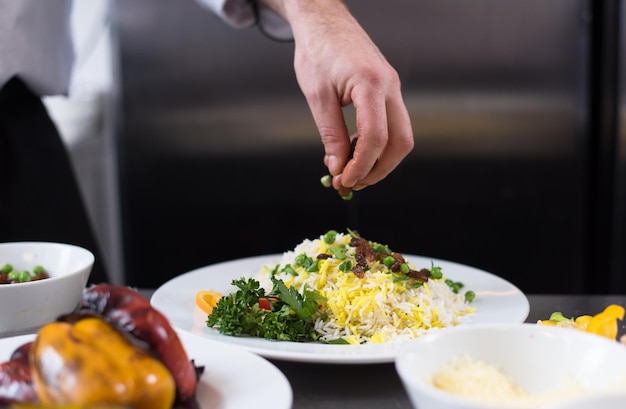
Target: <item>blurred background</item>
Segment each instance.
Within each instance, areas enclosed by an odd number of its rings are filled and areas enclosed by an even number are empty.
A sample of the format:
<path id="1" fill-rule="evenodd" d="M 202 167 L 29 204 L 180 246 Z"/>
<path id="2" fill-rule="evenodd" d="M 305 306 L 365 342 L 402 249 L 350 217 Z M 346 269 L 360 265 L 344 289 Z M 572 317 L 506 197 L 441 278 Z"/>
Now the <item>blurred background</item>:
<path id="1" fill-rule="evenodd" d="M 104 253 L 111 280 L 141 287 L 156 287 L 179 274 L 220 261 L 290 250 L 305 238 L 314 238 L 330 229 L 353 229 L 400 252 L 450 260 L 478 267 L 509 280 L 528 293 L 626 293 L 626 132 L 623 128 L 626 12 L 619 1 L 545 0 L 405 1 L 347 0 L 348 6 L 400 75 L 415 134 L 415 150 L 389 178 L 346 201 L 321 186 L 323 148 L 306 102 L 297 85 L 293 69 L 293 44 L 270 40 L 254 28 L 234 30 L 193 0 L 130 0 L 110 2 L 76 2 L 75 23 L 79 60 L 70 97 L 46 101 L 69 145 Z"/>

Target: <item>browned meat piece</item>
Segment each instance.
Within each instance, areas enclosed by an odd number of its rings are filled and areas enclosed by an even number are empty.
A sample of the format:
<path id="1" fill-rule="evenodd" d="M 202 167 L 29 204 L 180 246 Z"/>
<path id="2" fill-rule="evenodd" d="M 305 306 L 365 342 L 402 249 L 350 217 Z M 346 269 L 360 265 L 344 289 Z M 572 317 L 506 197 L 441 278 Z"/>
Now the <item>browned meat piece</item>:
<path id="1" fill-rule="evenodd" d="M 363 266 L 359 264 L 358 264 L 354 266 L 352 270 L 355 275 L 359 278 L 363 278 L 365 274 L 365 270 Z"/>
<path id="2" fill-rule="evenodd" d="M 429 270 L 424 268 L 418 271 L 412 270 L 411 269 L 407 275 L 408 276 L 425 282 L 429 279 L 431 275 Z"/>

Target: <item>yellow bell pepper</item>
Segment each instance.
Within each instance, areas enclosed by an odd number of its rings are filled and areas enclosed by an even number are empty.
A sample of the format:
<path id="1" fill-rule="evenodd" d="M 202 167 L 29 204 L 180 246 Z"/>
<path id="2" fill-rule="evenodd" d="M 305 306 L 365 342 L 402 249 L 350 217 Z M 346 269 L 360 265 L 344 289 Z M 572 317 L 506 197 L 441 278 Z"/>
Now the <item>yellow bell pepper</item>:
<path id="1" fill-rule="evenodd" d="M 4 408 L 7 409 L 130 409 L 125 405 L 96 405 L 92 406 L 78 405 L 48 405 L 32 404 L 14 403 Z"/>
<path id="2" fill-rule="evenodd" d="M 121 333 L 103 320 L 95 317 L 83 319 L 75 323 L 56 322 L 45 325 L 40 331 L 32 347 L 29 358 L 31 363 L 33 382 L 41 404 L 82 405 L 102 404 L 119 405 L 129 405 L 137 409 L 170 409 L 174 403 L 176 387 L 172 376 L 166 367 L 147 352 L 133 344 Z"/>
<path id="3" fill-rule="evenodd" d="M 537 324 L 545 325 L 566 327 L 570 327 L 606 337 L 615 340 L 618 334 L 618 327 L 617 320 L 624 320 L 625 308 L 619 305 L 611 304 L 601 312 L 595 315 L 583 315 L 576 318 L 566 318 L 562 313 L 558 312 L 553 313 L 549 320 L 540 320 Z"/>

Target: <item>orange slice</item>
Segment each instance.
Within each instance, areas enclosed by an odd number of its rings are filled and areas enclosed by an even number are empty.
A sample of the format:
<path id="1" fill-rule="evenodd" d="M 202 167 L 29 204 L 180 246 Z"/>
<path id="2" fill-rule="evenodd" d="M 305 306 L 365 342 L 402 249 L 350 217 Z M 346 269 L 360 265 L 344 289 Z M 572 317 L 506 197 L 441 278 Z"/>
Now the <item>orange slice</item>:
<path id="1" fill-rule="evenodd" d="M 211 314 L 212 310 L 217 304 L 219 300 L 223 295 L 214 291 L 207 290 L 203 290 L 196 293 L 196 305 L 203 310 L 206 314 Z"/>

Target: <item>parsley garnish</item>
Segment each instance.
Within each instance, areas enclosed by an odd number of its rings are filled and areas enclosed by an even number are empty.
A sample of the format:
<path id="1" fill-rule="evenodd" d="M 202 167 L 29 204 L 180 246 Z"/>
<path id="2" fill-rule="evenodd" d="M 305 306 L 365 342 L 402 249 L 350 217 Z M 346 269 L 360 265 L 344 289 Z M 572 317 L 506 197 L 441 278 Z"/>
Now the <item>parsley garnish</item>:
<path id="1" fill-rule="evenodd" d="M 258 281 L 251 278 L 241 278 L 231 282 L 238 290 L 221 298 L 206 321 L 207 326 L 216 328 L 220 333 L 230 335 L 246 335 L 271 339 L 302 342 L 318 340 L 319 336 L 315 331 L 312 324 L 312 317 L 318 310 L 318 302 L 324 298 L 315 290 L 304 290 L 303 295 L 294 288 L 285 286 L 284 282 L 272 278 L 273 288 L 270 294 L 266 294 Z M 270 300 L 271 311 L 259 307 L 259 298 L 266 298 Z"/>

